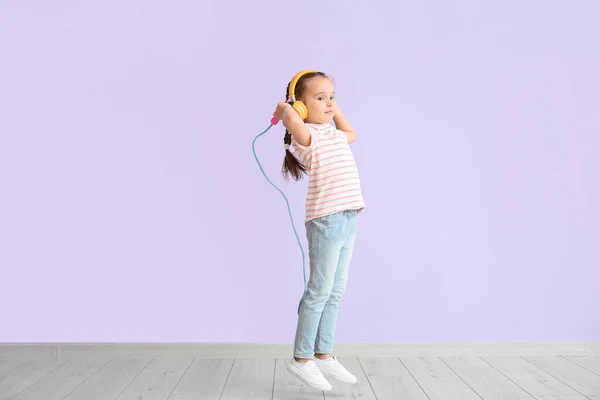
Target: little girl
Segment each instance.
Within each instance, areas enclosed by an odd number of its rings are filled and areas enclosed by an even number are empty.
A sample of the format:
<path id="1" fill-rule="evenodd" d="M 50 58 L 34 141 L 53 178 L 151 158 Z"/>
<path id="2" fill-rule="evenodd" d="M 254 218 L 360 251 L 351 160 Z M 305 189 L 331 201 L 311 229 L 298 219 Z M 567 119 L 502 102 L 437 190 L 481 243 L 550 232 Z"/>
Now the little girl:
<path id="1" fill-rule="evenodd" d="M 284 142 L 286 153 L 282 172 L 287 180 L 290 175 L 296 180 L 301 179 L 303 173 L 309 174 L 305 222 L 309 249 L 310 275 L 306 292 L 301 302 L 294 346 L 294 357 L 287 367 L 290 372 L 311 387 L 322 390 L 332 390 L 324 375 L 345 383 L 356 383 L 356 378 L 342 366 L 332 354 L 333 343 L 340 300 L 345 290 L 357 227 L 357 214 L 364 209 L 358 170 L 350 146 L 356 139 L 356 133 L 336 103 L 333 81 L 325 73 L 307 70 L 297 74 L 288 85 L 286 96 L 289 102 L 280 101 L 273 115 L 282 120 L 286 128 Z M 306 106 L 303 111 L 298 111 L 302 103 Z M 307 116 L 301 116 L 300 112 L 307 112 Z M 294 153 L 289 150 L 292 145 Z"/>

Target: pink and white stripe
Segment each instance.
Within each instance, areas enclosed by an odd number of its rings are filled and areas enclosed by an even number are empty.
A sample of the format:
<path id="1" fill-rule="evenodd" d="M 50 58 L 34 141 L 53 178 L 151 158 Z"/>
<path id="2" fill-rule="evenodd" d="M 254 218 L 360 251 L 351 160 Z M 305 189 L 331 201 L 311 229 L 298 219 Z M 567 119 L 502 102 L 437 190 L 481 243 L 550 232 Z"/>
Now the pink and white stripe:
<path id="1" fill-rule="evenodd" d="M 311 145 L 302 147 L 292 136 L 292 145 L 294 149 L 294 154 L 307 168 L 309 172 L 309 182 L 306 201 L 306 222 L 327 215 L 346 210 L 355 210 L 362 211 L 365 206 L 361 190 L 359 172 L 345 134 L 330 124 L 307 124 L 311 134 Z"/>

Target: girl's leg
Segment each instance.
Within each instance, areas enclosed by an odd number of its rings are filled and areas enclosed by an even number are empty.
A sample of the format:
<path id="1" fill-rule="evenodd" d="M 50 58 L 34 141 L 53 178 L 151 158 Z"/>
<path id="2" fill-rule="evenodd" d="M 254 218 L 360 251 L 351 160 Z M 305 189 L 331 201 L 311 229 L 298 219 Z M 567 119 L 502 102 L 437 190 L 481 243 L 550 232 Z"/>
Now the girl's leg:
<path id="1" fill-rule="evenodd" d="M 348 269 L 352 256 L 357 229 L 357 223 L 358 221 L 356 213 L 352 211 L 347 211 L 343 230 L 345 233 L 344 242 L 339 256 L 331 294 L 328 299 L 323 310 L 322 315 L 316 337 L 315 346 L 315 355 L 319 358 L 328 358 L 332 356 L 334 339 L 340 302 L 345 290 L 348 277 Z"/>
<path id="2" fill-rule="evenodd" d="M 299 361 L 305 361 L 313 358 L 316 338 L 323 311 L 334 287 L 336 269 L 338 264 L 342 248 L 346 241 L 346 235 L 344 227 L 345 217 L 342 212 L 310 221 L 306 225 L 310 262 L 310 278 L 307 284 L 307 291 L 300 307 L 299 316 L 294 345 L 294 357 Z"/>

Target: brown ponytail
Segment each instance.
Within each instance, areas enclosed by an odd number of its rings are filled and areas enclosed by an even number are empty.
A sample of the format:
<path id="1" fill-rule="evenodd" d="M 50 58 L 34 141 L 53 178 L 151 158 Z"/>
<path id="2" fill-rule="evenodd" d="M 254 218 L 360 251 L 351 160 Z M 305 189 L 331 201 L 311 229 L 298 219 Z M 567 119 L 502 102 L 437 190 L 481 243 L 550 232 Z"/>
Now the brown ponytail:
<path id="1" fill-rule="evenodd" d="M 296 182 L 301 179 L 303 174 L 308 174 L 307 169 L 295 156 L 287 147 L 284 152 L 286 152 L 283 163 L 282 169 L 282 173 L 285 179 L 289 180 L 290 174 Z M 304 75 L 299 79 L 296 85 L 295 94 L 298 99 L 301 97 L 305 89 L 306 80 L 316 77 L 323 77 L 331 79 L 329 76 L 322 72 L 313 72 Z M 291 134 L 286 128 L 284 138 L 284 144 L 291 146 Z M 289 82 L 286 91 L 286 100 L 289 99 L 290 95 L 289 91 L 291 82 Z"/>
<path id="2" fill-rule="evenodd" d="M 285 155 L 282 169 L 282 173 L 285 179 L 289 181 L 290 174 L 296 182 L 301 179 L 303 174 L 307 174 L 307 169 L 289 149 L 285 149 L 286 154 Z M 284 144 L 291 145 L 291 133 L 286 129 L 284 137 Z"/>

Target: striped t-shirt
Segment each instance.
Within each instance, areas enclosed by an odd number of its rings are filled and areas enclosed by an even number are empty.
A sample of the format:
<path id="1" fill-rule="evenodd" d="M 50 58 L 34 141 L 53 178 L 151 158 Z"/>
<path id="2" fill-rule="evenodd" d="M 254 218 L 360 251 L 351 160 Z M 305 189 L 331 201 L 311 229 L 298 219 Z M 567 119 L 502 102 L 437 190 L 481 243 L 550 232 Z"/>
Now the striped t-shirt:
<path id="1" fill-rule="evenodd" d="M 347 210 L 353 210 L 362 211 L 365 207 L 360 184 L 359 174 L 347 137 L 344 132 L 329 124 L 319 124 L 307 123 L 311 136 L 311 142 L 309 146 L 304 146 L 298 143 L 292 135 L 292 145 L 294 149 L 294 154 L 306 167 L 309 174 L 309 181 L 306 202 L 306 215 L 305 222 L 324 216 Z"/>

